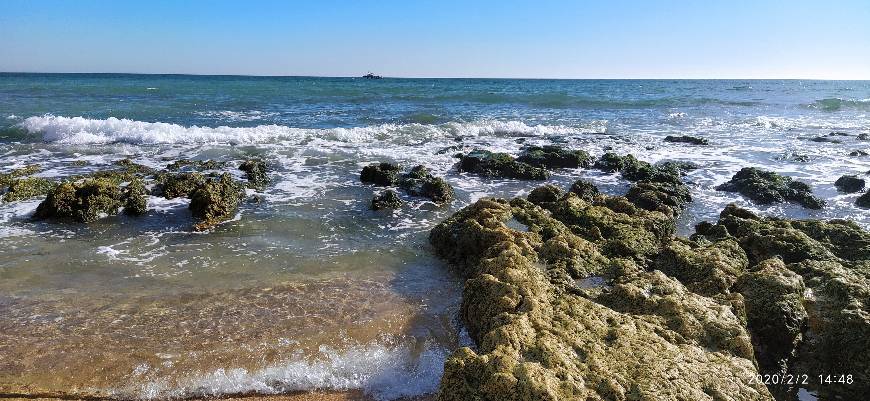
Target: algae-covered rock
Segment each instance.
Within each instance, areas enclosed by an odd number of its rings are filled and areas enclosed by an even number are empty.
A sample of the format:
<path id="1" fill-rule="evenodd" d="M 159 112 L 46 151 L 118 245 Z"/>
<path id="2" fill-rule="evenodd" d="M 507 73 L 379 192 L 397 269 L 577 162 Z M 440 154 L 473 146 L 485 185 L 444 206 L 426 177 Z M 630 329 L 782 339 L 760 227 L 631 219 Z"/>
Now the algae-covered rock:
<path id="1" fill-rule="evenodd" d="M 708 145 L 709 141 L 706 139 L 687 135 L 677 136 L 673 136 L 669 135 L 664 138 L 664 142 L 681 143 L 686 143 L 694 145 Z"/>
<path id="2" fill-rule="evenodd" d="M 64 220 L 82 222 L 93 222 L 104 216 L 109 216 L 117 214 L 118 210 L 122 205 L 122 195 L 120 187 L 114 180 L 106 179 L 88 179 L 81 182 L 64 182 L 56 186 L 48 195 L 44 201 L 40 203 L 35 212 L 34 219 L 45 219 Z"/>
<path id="3" fill-rule="evenodd" d="M 680 175 L 679 171 L 669 167 L 659 167 L 637 159 L 632 155 L 620 156 L 614 153 L 608 152 L 596 161 L 594 167 L 603 171 L 610 172 L 620 172 L 623 178 L 630 181 L 644 181 L 666 183 L 670 183 L 676 185 L 683 185 L 680 179 Z"/>
<path id="4" fill-rule="evenodd" d="M 399 181 L 399 186 L 408 192 L 411 196 L 419 196 L 426 197 L 439 204 L 450 202 L 454 197 L 454 192 L 452 187 L 443 178 L 432 175 L 425 166 L 419 165 L 413 168 L 408 174 L 402 175 Z"/>
<path id="5" fill-rule="evenodd" d="M 198 171 L 200 172 L 208 170 L 215 170 L 223 168 L 226 166 L 226 162 L 211 160 L 178 159 L 167 165 L 166 169 L 173 172 L 182 171 Z"/>
<path id="6" fill-rule="evenodd" d="M 167 199 L 172 199 L 180 197 L 190 197 L 194 191 L 205 183 L 207 179 L 203 174 L 196 172 L 189 172 L 185 173 L 163 173 L 158 175 L 155 181 L 157 183 L 154 188 L 154 192 L 156 196 L 162 196 Z"/>
<path id="7" fill-rule="evenodd" d="M 566 209 L 574 213 L 552 214 L 521 198 L 512 201 L 485 198 L 459 211 L 431 231 L 430 240 L 437 254 L 452 262 L 466 281 L 460 314 L 477 349 L 460 348 L 446 362 L 437 399 L 444 401 L 463 400 L 772 400 L 767 388 L 753 380 L 757 372 L 753 360 L 751 343 L 740 318 L 732 312 L 731 304 L 692 293 L 677 281 L 659 272 L 644 272 L 631 261 L 607 257 L 599 244 L 572 234 L 610 226 L 609 219 L 665 219 L 662 213 L 636 210 L 624 216 L 612 208 L 629 211 L 633 206 L 624 199 L 604 199 L 600 205 L 593 205 L 570 193 L 552 205 L 555 210 Z M 613 286 L 611 290 L 580 291 L 564 278 L 582 273 L 606 274 Z M 585 267 L 571 274 L 563 271 L 573 259 Z M 511 228 L 514 218 L 528 227 L 526 231 Z M 583 215 L 599 216 L 584 221 Z"/>
<path id="8" fill-rule="evenodd" d="M 718 294 L 727 294 L 734 283 L 748 270 L 748 260 L 746 254 L 734 238 L 727 237 L 707 244 L 700 244 L 692 241 L 676 240 L 665 246 L 657 257 L 654 266 L 666 274 L 677 279 L 694 292 L 704 295 L 711 296 Z"/>
<path id="9" fill-rule="evenodd" d="M 137 178 L 130 181 L 124 189 L 123 195 L 124 201 L 124 213 L 130 215 L 144 215 L 147 211 L 147 198 L 148 194 L 143 180 Z"/>
<path id="10" fill-rule="evenodd" d="M 9 172 L 0 174 L 0 188 L 4 188 L 9 186 L 15 179 L 35 174 L 42 170 L 39 165 L 29 165 L 27 166 L 9 171 Z"/>
<path id="11" fill-rule="evenodd" d="M 544 180 L 548 178 L 549 174 L 545 169 L 515 160 L 511 155 L 504 153 L 496 153 L 485 150 L 477 149 L 460 157 L 459 168 L 459 172 L 469 172 L 473 174 L 485 177 L 492 177 L 509 178 L 531 180 Z"/>
<path id="12" fill-rule="evenodd" d="M 387 190 L 381 194 L 377 195 L 372 199 L 371 204 L 371 210 L 395 209 L 400 208 L 404 202 L 401 199 L 396 191 L 392 190 Z"/>
<path id="13" fill-rule="evenodd" d="M 809 209 L 820 209 L 825 205 L 824 201 L 814 196 L 811 189 L 807 184 L 773 172 L 747 166 L 734 175 L 731 180 L 717 187 L 719 191 L 737 192 L 761 204 L 768 204 L 789 201 L 797 203 Z"/>
<path id="14" fill-rule="evenodd" d="M 189 207 L 194 217 L 203 220 L 194 226 L 197 231 L 206 230 L 224 221 L 231 219 L 236 214 L 240 202 L 244 194 L 243 187 L 225 172 L 218 180 L 207 180 L 192 192 Z"/>
<path id="15" fill-rule="evenodd" d="M 659 182 L 641 181 L 632 185 L 626 195 L 627 199 L 637 206 L 643 209 L 653 211 L 658 211 L 670 216 L 676 216 L 685 208 L 686 204 L 692 200 L 689 190 L 685 185 L 668 182 Z"/>
<path id="16" fill-rule="evenodd" d="M 572 185 L 569 191 L 584 200 L 588 202 L 592 202 L 596 196 L 600 193 L 597 187 L 591 182 L 584 180 L 576 180 Z"/>
<path id="17" fill-rule="evenodd" d="M 40 196 L 46 195 L 52 191 L 56 185 L 54 181 L 39 177 L 26 177 L 22 178 L 17 178 L 12 180 L 9 185 L 7 190 L 2 199 L 7 202 L 18 201 Z"/>
<path id="18" fill-rule="evenodd" d="M 865 186 L 865 180 L 860 178 L 855 175 L 843 175 L 835 181 L 834 186 L 841 192 L 847 193 L 851 193 L 858 192 L 863 190 Z"/>
<path id="19" fill-rule="evenodd" d="M 544 146 L 532 146 L 524 148 L 517 161 L 538 167 L 551 168 L 568 168 L 589 167 L 592 163 L 592 157 L 586 152 L 582 150 L 573 150 L 555 145 L 548 145 Z"/>
<path id="20" fill-rule="evenodd" d="M 390 163 L 383 162 L 366 166 L 361 170 L 360 180 L 365 183 L 370 183 L 382 186 L 393 186 L 398 184 L 400 168 L 398 165 Z"/>
<path id="21" fill-rule="evenodd" d="M 864 194 L 860 196 L 856 199 L 855 204 L 860 207 L 870 209 L 870 191 L 869 191 Z"/>
<path id="22" fill-rule="evenodd" d="M 267 169 L 266 163 L 260 159 L 250 159 L 243 162 L 239 167 L 240 170 L 245 172 L 250 186 L 254 188 L 263 188 L 268 184 Z"/>
<path id="23" fill-rule="evenodd" d="M 559 200 L 564 195 L 564 191 L 560 188 L 554 185 L 549 184 L 536 188 L 531 191 L 527 197 L 528 201 L 534 204 L 539 205 L 555 202 Z"/>

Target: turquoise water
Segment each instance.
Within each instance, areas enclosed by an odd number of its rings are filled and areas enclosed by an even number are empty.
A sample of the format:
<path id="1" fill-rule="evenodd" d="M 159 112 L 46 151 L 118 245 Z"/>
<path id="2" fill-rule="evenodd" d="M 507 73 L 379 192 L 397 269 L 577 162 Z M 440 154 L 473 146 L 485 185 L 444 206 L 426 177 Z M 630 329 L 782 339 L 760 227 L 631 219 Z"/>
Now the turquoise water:
<path id="1" fill-rule="evenodd" d="M 764 214 L 805 218 L 846 218 L 870 228 L 870 212 L 853 206 L 857 194 L 838 194 L 832 183 L 842 174 L 865 174 L 870 168 L 870 156 L 848 156 L 854 150 L 870 151 L 870 141 L 860 141 L 856 135 L 870 132 L 870 81 L 760 81 L 393 79 L 73 74 L 0 74 L 0 171 L 39 163 L 42 176 L 56 178 L 103 168 L 123 157 L 160 169 L 175 158 L 219 159 L 233 166 L 247 157 L 263 157 L 272 169 L 261 203 L 245 203 L 236 218 L 206 233 L 193 233 L 186 200 L 149 199 L 150 212 L 141 218 L 114 216 L 86 226 L 62 225 L 28 220 L 40 200 L 0 203 L 0 317 L 0 391 L 28 388 L 138 397 L 360 388 L 379 400 L 434 391 L 445 356 L 465 341 L 456 317 L 461 288 L 447 268 L 430 254 L 425 236 L 434 224 L 482 196 L 521 196 L 540 183 L 484 179 L 455 172 L 453 152 L 479 147 L 517 154 L 524 145 L 555 143 L 585 149 L 596 156 L 611 150 L 652 162 L 677 159 L 701 166 L 686 177 L 694 199 L 678 222 L 684 234 L 698 221 L 714 219 L 727 203 L 734 202 Z M 375 189 L 358 182 L 360 167 L 375 161 L 395 161 L 407 167 L 423 163 L 455 187 L 458 200 L 443 208 L 416 198 L 394 213 L 367 210 Z M 789 204 L 758 206 L 737 194 L 713 190 L 745 165 L 767 168 L 806 181 L 829 206 L 816 212 Z M 629 185 L 617 175 L 588 170 L 558 170 L 550 180 L 565 187 L 578 177 L 592 180 L 605 192 L 622 195 Z M 666 135 L 693 135 L 709 139 L 709 147 L 662 142 Z M 809 140 L 833 132 L 845 132 L 838 143 Z"/>

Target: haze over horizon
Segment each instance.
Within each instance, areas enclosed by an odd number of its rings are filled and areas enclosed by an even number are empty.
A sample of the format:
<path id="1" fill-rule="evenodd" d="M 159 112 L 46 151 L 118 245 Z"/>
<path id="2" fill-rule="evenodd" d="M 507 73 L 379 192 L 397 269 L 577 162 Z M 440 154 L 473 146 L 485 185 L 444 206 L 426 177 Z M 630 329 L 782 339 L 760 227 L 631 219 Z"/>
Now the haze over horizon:
<path id="1" fill-rule="evenodd" d="M 810 1 L 780 1 L 701 3 L 680 0 L 652 2 L 622 0 L 599 5 L 556 0 L 544 3 L 483 1 L 466 4 L 460 1 L 420 2 L 380 1 L 297 3 L 266 1 L 245 4 L 227 1 L 153 2 L 116 2 L 92 0 L 76 2 L 8 0 L 0 3 L 0 69 L 7 72 L 69 72 L 154 73 L 292 76 L 358 76 L 368 71 L 391 77 L 528 78 L 801 79 L 870 79 L 870 2 L 854 0 L 826 4 Z"/>

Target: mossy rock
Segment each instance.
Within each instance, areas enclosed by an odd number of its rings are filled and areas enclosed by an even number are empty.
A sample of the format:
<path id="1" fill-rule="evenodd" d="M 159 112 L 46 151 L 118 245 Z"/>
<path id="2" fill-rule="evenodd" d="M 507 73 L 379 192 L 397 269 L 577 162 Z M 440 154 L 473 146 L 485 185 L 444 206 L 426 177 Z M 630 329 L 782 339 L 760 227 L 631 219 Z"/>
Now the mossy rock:
<path id="1" fill-rule="evenodd" d="M 362 170 L 360 176 L 360 180 L 365 183 L 369 183 L 381 186 L 393 186 L 398 184 L 399 180 L 400 167 L 398 165 L 390 163 L 382 162 L 365 166 Z"/>
<path id="2" fill-rule="evenodd" d="M 239 167 L 240 170 L 245 172 L 247 180 L 252 188 L 263 188 L 268 184 L 267 169 L 266 163 L 260 159 L 250 159 L 243 162 Z"/>
<path id="3" fill-rule="evenodd" d="M 673 136 L 669 135 L 664 138 L 664 142 L 679 143 L 686 143 L 694 145 L 708 145 L 709 141 L 706 139 L 687 135 L 677 136 Z"/>
<path id="4" fill-rule="evenodd" d="M 834 184 L 838 191 L 845 193 L 851 193 L 858 192 L 863 190 L 865 186 L 865 180 L 860 178 L 855 175 L 844 175 L 836 180 Z"/>
<path id="5" fill-rule="evenodd" d="M 643 181 L 665 183 L 669 183 L 675 185 L 683 185 L 681 180 L 679 171 L 672 168 L 662 168 L 637 159 L 632 155 L 620 156 L 609 151 L 596 161 L 594 168 L 607 172 L 620 172 L 622 177 L 630 181 Z"/>
<path id="6" fill-rule="evenodd" d="M 748 264 L 748 258 L 736 239 L 729 237 L 705 244 L 700 244 L 692 241 L 676 240 L 665 246 L 656 258 L 654 266 L 666 274 L 677 279 L 694 292 L 703 295 L 710 296 L 729 293 L 730 289 L 740 276 L 747 272 Z"/>
<path id="7" fill-rule="evenodd" d="M 528 201 L 539 206 L 544 204 L 556 202 L 564 196 L 565 192 L 560 188 L 551 184 L 547 184 L 531 191 L 527 197 Z"/>
<path id="8" fill-rule="evenodd" d="M 478 149 L 460 156 L 459 169 L 460 172 L 466 172 L 485 177 L 511 178 L 515 179 L 532 180 L 544 180 L 548 178 L 549 174 L 546 169 L 515 160 L 512 156 L 506 153 L 496 153 L 485 150 Z"/>
<path id="9" fill-rule="evenodd" d="M 392 209 L 396 209 L 401 207 L 404 203 L 401 199 L 396 191 L 392 190 L 388 190 L 374 197 L 371 202 L 371 209 L 377 211 L 377 210 Z"/>
<path id="10" fill-rule="evenodd" d="M 44 201 L 37 207 L 34 218 L 39 219 L 66 220 L 86 223 L 95 221 L 104 216 L 116 215 L 122 204 L 122 195 L 121 188 L 114 180 L 106 179 L 89 179 L 79 182 L 64 182 L 56 186 L 48 195 Z"/>
<path id="11" fill-rule="evenodd" d="M 195 190 L 207 182 L 207 178 L 203 174 L 196 172 L 187 172 L 185 173 L 162 173 L 157 176 L 155 180 L 156 184 L 154 188 L 154 194 L 157 196 L 162 196 L 167 199 L 172 199 L 180 197 L 186 197 L 190 198 Z"/>
<path id="12" fill-rule="evenodd" d="M 208 160 L 178 159 L 167 165 L 166 169 L 173 172 L 184 171 L 196 171 L 200 172 L 210 170 L 216 170 L 224 168 L 227 163 L 222 161 Z"/>
<path id="13" fill-rule="evenodd" d="M 57 184 L 50 180 L 39 177 L 26 177 L 13 179 L 9 185 L 7 192 L 3 195 L 3 200 L 7 202 L 18 201 L 46 195 L 51 192 Z"/>
<path id="14" fill-rule="evenodd" d="M 406 191 L 412 196 L 419 196 L 429 198 L 434 202 L 440 204 L 448 203 L 453 200 L 455 196 L 453 188 L 443 178 L 434 176 L 425 166 L 420 165 L 416 166 L 407 174 L 402 175 L 399 181 L 399 186 Z"/>
<path id="15" fill-rule="evenodd" d="M 588 153 L 582 150 L 574 150 L 555 145 L 548 145 L 544 146 L 532 146 L 524 148 L 516 161 L 529 164 L 533 166 L 547 168 L 571 168 L 590 167 L 592 163 L 593 159 Z"/>
<path id="16" fill-rule="evenodd" d="M 138 178 L 137 178 L 128 183 L 123 192 L 124 202 L 124 213 L 130 215 L 136 216 L 145 214 L 147 211 L 147 198 L 148 194 L 143 180 Z"/>
<path id="17" fill-rule="evenodd" d="M 576 180 L 572 185 L 569 191 L 584 200 L 584 201 L 591 202 L 595 199 L 596 196 L 600 194 L 599 190 L 592 182 L 584 180 Z"/>
<path id="18" fill-rule="evenodd" d="M 679 214 L 692 199 L 688 188 L 682 184 L 676 184 L 668 182 L 658 182 L 643 181 L 635 183 L 631 186 L 626 196 L 628 200 L 640 208 L 651 211 L 658 211 L 670 216 L 675 216 Z"/>
<path id="19" fill-rule="evenodd" d="M 4 188 L 10 186 L 15 179 L 24 177 L 32 175 L 37 173 L 41 171 L 41 166 L 33 164 L 35 165 L 30 165 L 20 168 L 9 171 L 9 172 L 0 174 L 0 188 Z"/>
<path id="20" fill-rule="evenodd" d="M 233 218 L 238 210 L 239 204 L 244 194 L 243 186 L 234 180 L 231 175 L 225 173 L 217 180 L 211 179 L 207 180 L 192 192 L 189 208 L 193 216 L 201 220 L 194 228 L 198 231 L 207 230 L 222 222 Z"/>
<path id="21" fill-rule="evenodd" d="M 810 187 L 805 183 L 773 172 L 747 166 L 734 175 L 731 180 L 717 187 L 719 191 L 737 192 L 761 204 L 769 204 L 789 201 L 797 203 L 809 209 L 820 209 L 825 205 L 824 201 L 814 196 Z"/>

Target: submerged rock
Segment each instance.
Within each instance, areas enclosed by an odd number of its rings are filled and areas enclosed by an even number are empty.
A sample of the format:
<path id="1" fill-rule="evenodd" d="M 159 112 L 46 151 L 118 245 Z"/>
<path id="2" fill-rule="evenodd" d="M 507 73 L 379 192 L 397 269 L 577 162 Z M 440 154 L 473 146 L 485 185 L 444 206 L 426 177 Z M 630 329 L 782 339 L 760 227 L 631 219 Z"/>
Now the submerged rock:
<path id="1" fill-rule="evenodd" d="M 673 136 L 669 135 L 664 138 L 664 142 L 681 143 L 686 143 L 696 145 L 707 145 L 710 143 L 707 139 L 691 136 L 686 135 L 678 136 Z"/>
<path id="2" fill-rule="evenodd" d="M 524 148 L 521 154 L 516 160 L 519 162 L 526 163 L 536 167 L 553 168 L 568 168 L 589 167 L 592 163 L 592 157 L 586 152 L 582 150 L 571 150 L 560 146 L 552 145 L 544 146 L 532 146 Z"/>
<path id="3" fill-rule="evenodd" d="M 870 153 L 867 152 L 862 150 L 855 150 L 851 152 L 850 151 L 849 156 L 855 157 L 858 157 L 870 155 Z"/>
<path id="4" fill-rule="evenodd" d="M 404 202 L 401 199 L 396 191 L 392 190 L 388 190 L 374 197 L 371 202 L 371 210 L 395 209 L 400 208 Z"/>
<path id="5" fill-rule="evenodd" d="M 814 142 L 827 143 L 831 143 L 838 144 L 842 143 L 842 141 L 837 139 L 833 139 L 829 137 L 822 136 L 819 136 L 809 139 Z"/>
<path id="6" fill-rule="evenodd" d="M 243 162 L 239 167 L 240 170 L 245 172 L 250 186 L 254 188 L 263 188 L 268 184 L 267 169 L 266 163 L 260 159 L 250 159 Z"/>
<path id="7" fill-rule="evenodd" d="M 409 173 L 402 176 L 399 181 L 399 186 L 405 190 L 412 196 L 420 196 L 430 198 L 433 202 L 441 204 L 450 202 L 454 197 L 454 192 L 452 187 L 443 178 L 432 175 L 425 166 L 419 165 L 413 168 Z"/>
<path id="8" fill-rule="evenodd" d="M 196 171 L 217 170 L 225 167 L 227 163 L 219 161 L 210 160 L 179 159 L 167 165 L 166 169 L 170 171 Z"/>
<path id="9" fill-rule="evenodd" d="M 666 162 L 657 163 L 655 166 L 661 169 L 674 172 L 674 174 L 680 175 L 684 175 L 688 172 L 700 168 L 700 166 L 695 163 L 687 161 L 664 161 Z"/>
<path id="10" fill-rule="evenodd" d="M 855 204 L 860 207 L 870 209 L 870 191 L 869 191 L 857 198 Z"/>
<path id="11" fill-rule="evenodd" d="M 100 179 L 89 179 L 79 182 L 64 182 L 56 186 L 48 195 L 44 201 L 39 204 L 34 215 L 35 219 L 49 219 L 74 221 L 87 223 L 95 221 L 104 216 L 116 215 L 122 204 L 122 195 L 120 187 L 114 180 L 104 178 Z"/>
<path id="12" fill-rule="evenodd" d="M 496 153 L 485 150 L 478 149 L 471 152 L 460 157 L 459 168 L 459 172 L 468 172 L 485 177 L 490 177 L 509 178 L 531 180 L 544 180 L 548 178 L 549 174 L 545 169 L 533 166 L 527 163 L 517 161 L 510 155 L 506 153 Z"/>
<path id="13" fill-rule="evenodd" d="M 856 136 L 857 141 L 858 140 L 870 140 L 870 134 L 866 133 L 862 133 Z"/>
<path id="14" fill-rule="evenodd" d="M 864 189 L 865 185 L 865 180 L 860 178 L 855 175 L 843 175 L 835 181 L 834 186 L 841 192 L 847 193 L 851 193 L 858 192 Z"/>
<path id="15" fill-rule="evenodd" d="M 47 179 L 39 177 L 26 177 L 13 179 L 9 185 L 7 190 L 2 199 L 7 202 L 18 201 L 40 196 L 46 195 L 52 191 L 56 185 L 56 183 Z"/>
<path id="16" fill-rule="evenodd" d="M 366 166 L 361 170 L 360 180 L 365 183 L 370 183 L 381 186 L 393 186 L 398 184 L 400 168 L 398 165 L 390 163 L 383 162 Z"/>
<path id="17" fill-rule="evenodd" d="M 825 205 L 824 201 L 814 196 L 811 189 L 807 184 L 773 172 L 747 166 L 734 175 L 731 180 L 715 188 L 720 191 L 737 192 L 761 204 L 768 204 L 789 201 L 797 203 L 809 209 L 820 209 Z"/>
<path id="18" fill-rule="evenodd" d="M 189 208 L 193 216 L 203 220 L 194 227 L 197 231 L 206 230 L 222 222 L 234 217 L 244 193 L 244 188 L 225 172 L 218 180 L 208 179 L 191 193 Z"/>
<path id="19" fill-rule="evenodd" d="M 143 180 L 137 178 L 128 183 L 123 192 L 124 204 L 124 213 L 130 215 L 144 215 L 147 211 L 147 196 L 148 194 Z"/>

